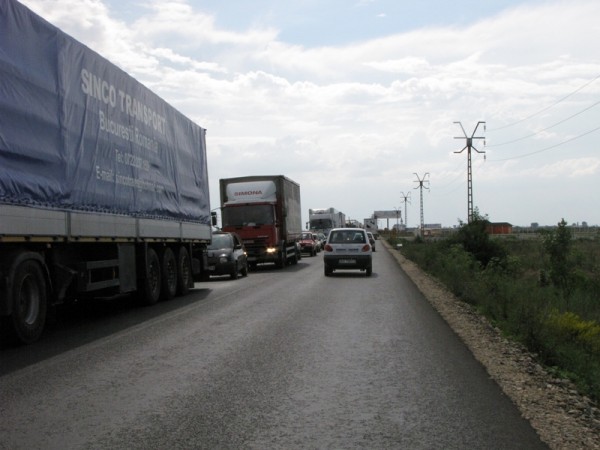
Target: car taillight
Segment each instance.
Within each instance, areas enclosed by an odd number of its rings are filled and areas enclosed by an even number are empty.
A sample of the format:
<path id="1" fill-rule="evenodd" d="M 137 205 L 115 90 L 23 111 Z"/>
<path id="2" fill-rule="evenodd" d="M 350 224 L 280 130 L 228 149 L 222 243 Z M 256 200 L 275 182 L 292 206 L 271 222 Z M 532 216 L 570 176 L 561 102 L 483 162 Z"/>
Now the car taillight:
<path id="1" fill-rule="evenodd" d="M 365 244 L 362 248 L 361 251 L 363 252 L 367 252 L 371 250 L 371 246 L 369 244 Z"/>
<path id="2" fill-rule="evenodd" d="M 325 251 L 328 252 L 332 252 L 333 250 L 333 248 L 328 244 L 326 244 L 324 248 Z"/>

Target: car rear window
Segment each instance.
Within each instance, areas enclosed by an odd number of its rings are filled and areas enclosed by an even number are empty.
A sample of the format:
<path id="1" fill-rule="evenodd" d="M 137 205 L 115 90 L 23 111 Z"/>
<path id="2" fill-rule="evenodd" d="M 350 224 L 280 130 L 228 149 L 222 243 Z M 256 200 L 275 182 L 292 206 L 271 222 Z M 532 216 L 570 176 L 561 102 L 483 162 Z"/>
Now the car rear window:
<path id="1" fill-rule="evenodd" d="M 337 231 L 332 231 L 329 241 L 331 243 L 366 243 L 365 237 L 364 233 L 351 230 L 341 230 Z"/>

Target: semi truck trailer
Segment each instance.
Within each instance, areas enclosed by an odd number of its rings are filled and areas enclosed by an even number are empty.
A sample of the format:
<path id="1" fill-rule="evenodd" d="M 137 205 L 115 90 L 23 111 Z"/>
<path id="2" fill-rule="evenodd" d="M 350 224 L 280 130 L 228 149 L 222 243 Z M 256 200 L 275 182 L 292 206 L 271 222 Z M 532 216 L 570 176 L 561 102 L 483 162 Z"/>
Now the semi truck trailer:
<path id="1" fill-rule="evenodd" d="M 329 232 L 332 228 L 340 228 L 346 226 L 346 219 L 345 214 L 332 207 L 328 208 L 309 209 L 309 228 L 317 232 L 322 232 L 327 236 Z"/>
<path id="2" fill-rule="evenodd" d="M 205 131 L 121 69 L 14 0 L 3 0 L 0 4 L 0 216 L 0 325 L 2 334 L 30 344 L 42 335 L 49 309 L 58 304 L 91 297 L 135 294 L 147 305 L 185 293 L 202 277 L 206 262 L 206 246 L 210 242 L 212 225 L 208 185 Z"/>
<path id="3" fill-rule="evenodd" d="M 250 268 L 260 263 L 273 263 L 281 269 L 288 264 L 296 264 L 299 258 L 299 251 L 297 243 L 302 231 L 301 214 L 300 185 L 282 175 L 271 175 L 267 176 L 250 176 L 224 179 L 220 179 L 220 190 L 222 221 L 222 230 L 239 233 L 247 250 Z"/>

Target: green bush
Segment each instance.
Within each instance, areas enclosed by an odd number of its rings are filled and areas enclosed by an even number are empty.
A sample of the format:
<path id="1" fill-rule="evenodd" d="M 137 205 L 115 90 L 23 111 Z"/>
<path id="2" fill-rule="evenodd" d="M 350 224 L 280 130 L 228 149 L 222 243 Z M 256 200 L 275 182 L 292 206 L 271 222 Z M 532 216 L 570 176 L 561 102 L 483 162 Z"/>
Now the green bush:
<path id="1" fill-rule="evenodd" d="M 578 384 L 584 392 L 597 399 L 600 392 L 600 326 L 596 321 L 584 321 L 576 314 L 572 312 L 559 312 L 553 309 L 546 318 L 542 332 L 544 345 L 542 352 L 547 364 L 556 366 L 562 371 L 566 371 Z"/>
<path id="2" fill-rule="evenodd" d="M 598 273 L 600 242 L 577 243 L 566 239 L 561 228 L 554 237 L 530 241 L 507 241 L 502 247 L 495 241 L 482 238 L 480 224 L 464 228 L 462 236 L 432 242 L 426 241 L 402 242 L 402 253 L 447 286 L 456 296 L 473 305 L 508 335 L 523 343 L 532 351 L 540 355 L 541 362 L 569 375 L 582 391 L 595 400 L 600 402 L 600 285 Z M 575 248 L 583 258 L 572 258 Z M 540 274 L 547 274 L 547 282 L 543 284 Z M 560 270 L 567 271 L 568 277 L 563 274 Z"/>
<path id="3" fill-rule="evenodd" d="M 507 254 L 504 249 L 498 242 L 491 240 L 487 230 L 489 223 L 486 217 L 481 216 L 476 208 L 473 214 L 473 219 L 467 224 L 462 224 L 455 236 L 451 239 L 462 246 L 464 250 L 470 254 L 485 267 L 486 267 L 491 260 L 496 260 L 497 263 L 502 263 Z"/>

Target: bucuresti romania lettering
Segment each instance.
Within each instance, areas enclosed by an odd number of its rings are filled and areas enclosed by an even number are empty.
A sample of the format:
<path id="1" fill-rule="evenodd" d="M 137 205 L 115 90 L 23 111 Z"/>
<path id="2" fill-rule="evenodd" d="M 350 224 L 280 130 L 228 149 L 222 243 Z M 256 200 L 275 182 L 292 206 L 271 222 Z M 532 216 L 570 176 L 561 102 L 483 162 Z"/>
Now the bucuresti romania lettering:
<path id="1" fill-rule="evenodd" d="M 142 133 L 138 127 L 130 124 L 125 125 L 110 118 L 110 108 L 117 109 L 143 124 L 146 128 L 150 127 L 158 134 L 166 137 L 166 118 L 127 93 L 87 70 L 83 68 L 80 73 L 81 79 L 81 89 L 84 94 L 99 101 L 105 105 L 99 112 L 99 129 L 136 145 L 157 154 L 160 146 L 156 140 Z M 147 180 L 134 176 L 119 173 L 113 168 L 104 168 L 97 164 L 96 169 L 96 179 L 146 191 L 164 192 L 165 187 L 151 180 Z M 114 160 L 119 166 L 128 166 L 146 172 L 150 171 L 150 162 L 142 157 L 115 149 Z"/>

